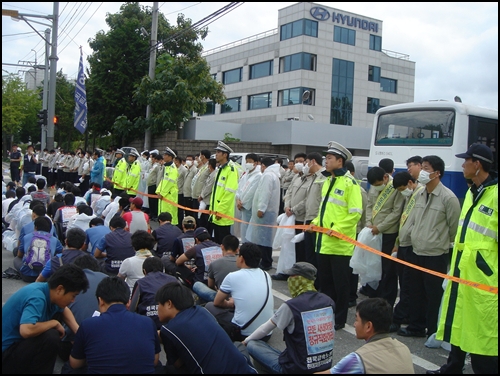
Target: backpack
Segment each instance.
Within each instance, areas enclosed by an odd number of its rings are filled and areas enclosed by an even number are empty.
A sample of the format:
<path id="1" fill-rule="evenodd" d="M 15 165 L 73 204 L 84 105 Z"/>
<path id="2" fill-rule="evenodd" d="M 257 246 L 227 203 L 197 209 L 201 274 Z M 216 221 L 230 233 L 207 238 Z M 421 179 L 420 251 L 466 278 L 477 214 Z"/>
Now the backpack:
<path id="1" fill-rule="evenodd" d="M 52 236 L 50 233 L 35 231 L 32 238 L 30 245 L 26 254 L 25 262 L 27 266 L 35 271 L 41 271 L 51 257 L 51 252 L 50 241 Z"/>

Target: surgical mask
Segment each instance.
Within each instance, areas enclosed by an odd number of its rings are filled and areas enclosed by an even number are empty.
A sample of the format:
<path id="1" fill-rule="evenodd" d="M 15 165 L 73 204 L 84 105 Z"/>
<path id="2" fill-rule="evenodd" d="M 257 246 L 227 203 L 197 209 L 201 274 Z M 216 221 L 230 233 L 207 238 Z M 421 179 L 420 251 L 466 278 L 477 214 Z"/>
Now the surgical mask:
<path id="1" fill-rule="evenodd" d="M 298 172 L 302 172 L 304 167 L 304 164 L 302 163 L 297 163 L 295 164 L 295 168 Z"/>
<path id="2" fill-rule="evenodd" d="M 186 160 L 186 165 L 189 167 L 191 167 L 193 163 L 194 162 L 190 160 Z"/>
<path id="3" fill-rule="evenodd" d="M 196 159 L 194 162 L 194 166 L 197 167 L 198 167 L 199 163 Z"/>
<path id="4" fill-rule="evenodd" d="M 433 177 L 431 180 L 430 175 L 433 172 L 428 172 L 424 170 L 421 170 L 419 174 L 419 179 L 418 177 L 419 182 L 423 184 L 424 185 L 428 184 L 430 181 L 434 179 Z"/>
<path id="5" fill-rule="evenodd" d="M 412 195 L 413 192 L 414 191 L 408 188 L 404 189 L 406 190 L 400 192 L 404 197 L 408 197 Z"/>
<path id="6" fill-rule="evenodd" d="M 254 164 L 252 163 L 246 163 L 245 165 L 245 169 L 246 171 L 250 171 L 254 168 Z"/>
<path id="7" fill-rule="evenodd" d="M 380 192 L 384 190 L 386 186 L 386 184 L 384 184 L 377 186 L 373 186 L 373 187 L 376 191 Z"/>
<path id="8" fill-rule="evenodd" d="M 302 172 L 303 172 L 304 175 L 309 175 L 310 169 L 309 165 L 306 164 L 303 168 Z"/>

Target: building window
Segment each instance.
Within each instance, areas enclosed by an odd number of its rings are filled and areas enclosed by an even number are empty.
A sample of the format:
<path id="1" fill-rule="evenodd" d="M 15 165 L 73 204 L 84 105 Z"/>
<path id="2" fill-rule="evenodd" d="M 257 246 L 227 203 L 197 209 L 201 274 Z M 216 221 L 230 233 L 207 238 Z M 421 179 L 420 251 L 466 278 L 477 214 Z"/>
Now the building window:
<path id="1" fill-rule="evenodd" d="M 237 97 L 239 98 L 235 98 L 227 99 L 226 102 L 222 105 L 221 106 L 221 113 L 234 112 L 238 112 L 242 109 L 240 107 L 241 101 L 241 97 Z"/>
<path id="2" fill-rule="evenodd" d="M 313 20 L 305 19 L 301 19 L 281 26 L 281 34 L 280 39 L 281 41 L 285 40 L 302 35 L 305 35 L 314 37 L 318 37 L 318 22 Z"/>
<path id="3" fill-rule="evenodd" d="M 252 95 L 248 97 L 248 110 L 257 109 L 268 108 L 272 107 L 272 93 L 270 92 L 268 93 L 264 93 L 260 94 Z"/>
<path id="4" fill-rule="evenodd" d="M 374 82 L 380 82 L 380 80 L 381 68 L 376 66 L 371 66 L 370 64 L 368 74 L 368 80 Z"/>
<path id="5" fill-rule="evenodd" d="M 331 108 L 330 121 L 331 124 L 347 125 L 352 126 L 353 91 L 354 79 L 354 62 L 338 59 L 333 59 L 332 80 Z"/>
<path id="6" fill-rule="evenodd" d="M 214 80 L 218 79 L 217 78 L 217 73 L 215 73 L 211 75 Z"/>
<path id="7" fill-rule="evenodd" d="M 375 114 L 376 112 L 380 107 L 380 102 L 378 98 L 372 98 L 368 97 L 367 102 L 367 113 Z"/>
<path id="8" fill-rule="evenodd" d="M 280 58 L 280 71 L 281 73 L 302 69 L 314 71 L 316 70 L 316 55 L 311 54 L 307 53 L 299 53 L 291 55 Z"/>
<path id="9" fill-rule="evenodd" d="M 334 26 L 334 41 L 337 42 L 345 44 L 353 45 L 354 47 L 355 43 L 356 35 L 356 31 L 351 29 L 345 28 L 338 26 Z"/>
<path id="10" fill-rule="evenodd" d="M 273 73 L 273 60 L 269 60 L 271 61 L 268 61 L 256 64 L 250 66 L 250 79 L 254 79 L 267 76 L 271 76 Z"/>
<path id="11" fill-rule="evenodd" d="M 283 90 L 278 92 L 279 104 L 280 106 L 284 106 L 300 104 L 309 105 L 314 105 L 314 96 L 315 90 L 310 88 L 298 87 L 300 88 L 295 88 Z M 302 101 L 303 96 L 306 91 L 310 91 L 309 97 L 306 101 Z"/>
<path id="12" fill-rule="evenodd" d="M 380 82 L 380 90 L 384 92 L 395 93 L 397 93 L 397 80 L 381 77 Z"/>
<path id="13" fill-rule="evenodd" d="M 215 103 L 212 101 L 204 103 L 206 104 L 206 109 L 202 116 L 207 115 L 211 115 L 215 114 Z"/>
<path id="14" fill-rule="evenodd" d="M 223 84 L 225 85 L 242 81 L 242 68 L 239 68 L 224 72 L 223 73 Z"/>
<path id="15" fill-rule="evenodd" d="M 370 40 L 369 47 L 371 50 L 380 51 L 381 51 L 382 38 L 379 36 L 374 35 L 370 35 Z"/>

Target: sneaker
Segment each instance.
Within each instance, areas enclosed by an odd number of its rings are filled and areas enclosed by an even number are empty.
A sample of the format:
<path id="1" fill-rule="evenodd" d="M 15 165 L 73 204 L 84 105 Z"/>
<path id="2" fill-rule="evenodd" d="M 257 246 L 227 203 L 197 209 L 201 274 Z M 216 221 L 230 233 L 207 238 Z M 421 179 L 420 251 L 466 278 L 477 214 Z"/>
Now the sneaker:
<path id="1" fill-rule="evenodd" d="M 288 279 L 288 275 L 282 274 L 284 273 L 277 273 L 272 275 L 271 274 L 271 278 L 274 280 L 285 281 Z"/>
<path id="2" fill-rule="evenodd" d="M 389 330 L 390 333 L 395 332 L 397 332 L 400 328 L 400 324 L 392 323 Z"/>
<path id="3" fill-rule="evenodd" d="M 405 328 L 400 328 L 397 332 L 397 334 L 402 336 L 409 337 L 426 337 L 426 333 L 424 329 L 424 331 L 416 331 L 409 329 L 407 327 Z"/>

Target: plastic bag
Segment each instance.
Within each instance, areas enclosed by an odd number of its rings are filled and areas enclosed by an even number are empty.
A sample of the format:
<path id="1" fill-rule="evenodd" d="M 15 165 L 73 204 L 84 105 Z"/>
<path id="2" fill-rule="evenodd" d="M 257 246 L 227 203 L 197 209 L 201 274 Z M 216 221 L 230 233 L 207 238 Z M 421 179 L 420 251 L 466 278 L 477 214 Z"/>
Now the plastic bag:
<path id="1" fill-rule="evenodd" d="M 291 226 L 295 225 L 295 215 L 287 216 L 285 214 L 281 214 L 277 219 L 279 227 L 276 232 L 273 243 L 273 249 L 279 249 L 281 248 L 277 266 L 276 272 L 279 273 L 292 267 L 296 260 L 295 249 L 295 244 L 291 242 L 292 239 L 295 235 L 295 230 L 292 228 L 283 228 L 280 226 Z"/>
<path id="2" fill-rule="evenodd" d="M 375 289 L 377 288 L 382 275 L 382 263 L 381 256 L 366 250 L 360 247 L 356 246 L 350 261 L 350 266 L 353 270 L 353 274 L 358 274 L 359 276 L 361 285 L 368 284 Z M 374 235 L 373 236 L 371 228 L 365 227 L 358 235 L 358 241 L 376 250 L 381 251 L 382 245 L 382 234 Z"/>

